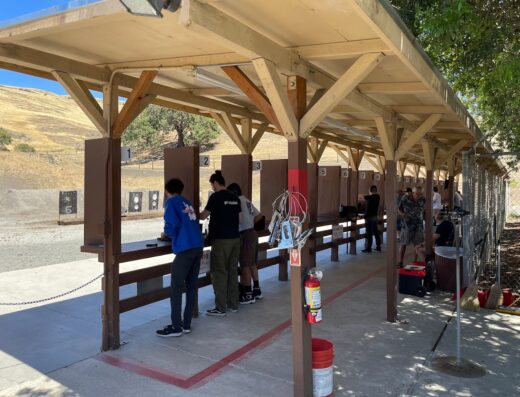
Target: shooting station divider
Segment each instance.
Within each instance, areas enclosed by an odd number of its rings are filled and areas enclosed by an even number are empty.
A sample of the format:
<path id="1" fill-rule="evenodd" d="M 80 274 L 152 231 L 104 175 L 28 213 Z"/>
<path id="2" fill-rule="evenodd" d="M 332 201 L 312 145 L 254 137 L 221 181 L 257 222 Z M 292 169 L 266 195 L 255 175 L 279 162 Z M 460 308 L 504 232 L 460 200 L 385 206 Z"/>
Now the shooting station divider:
<path id="1" fill-rule="evenodd" d="M 338 247 L 343 244 L 355 245 L 356 240 L 364 238 L 366 234 L 358 232 L 364 227 L 364 223 L 349 222 L 339 218 L 339 206 L 348 195 L 348 203 L 357 203 L 357 193 L 348 192 L 348 184 L 349 180 L 339 166 L 320 167 L 312 162 L 308 165 L 309 179 L 309 214 L 312 228 L 324 228 L 311 236 L 311 257 L 315 262 L 315 253 L 331 248 L 331 260 L 338 261 Z M 171 242 L 153 239 L 149 240 L 120 244 L 120 250 L 114 250 L 112 264 L 118 270 L 114 278 L 114 289 L 136 283 L 136 295 L 119 299 L 119 294 L 108 311 L 112 320 L 116 319 L 115 324 L 120 324 L 118 315 L 170 297 L 170 286 L 164 286 L 163 276 L 170 274 L 171 261 L 153 266 L 119 273 L 119 264 L 171 254 Z M 85 152 L 85 222 L 84 226 L 85 242 L 82 252 L 97 253 L 99 262 L 104 262 L 103 238 L 104 212 L 105 162 L 98 159 L 107 157 L 108 145 L 113 140 L 103 138 L 86 141 Z M 164 149 L 164 177 L 166 181 L 172 178 L 180 178 L 185 184 L 184 195 L 193 202 L 197 213 L 199 208 L 199 150 L 195 146 L 186 148 Z M 260 175 L 260 209 L 268 221 L 272 214 L 272 203 L 277 196 L 287 189 L 288 161 L 284 160 L 263 160 Z M 230 155 L 222 157 L 222 171 L 227 183 L 236 182 L 244 186 L 244 191 L 252 194 L 252 159 L 250 155 Z M 267 242 L 261 242 L 258 247 L 259 257 L 257 264 L 259 269 L 275 265 L 279 265 L 279 280 L 284 281 L 288 279 L 288 254 L 286 249 L 278 250 L 277 255 L 268 257 L 267 251 L 273 249 Z M 203 264 L 198 282 L 199 288 L 210 285 L 209 269 Z M 119 153 L 119 142 L 114 142 L 113 155 Z M 260 238 L 269 235 L 268 231 L 258 232 Z M 319 205 L 317 200 L 318 190 L 323 198 Z M 337 233 L 333 236 L 333 225 Z M 194 312 L 198 313 L 198 304 Z M 357 182 L 357 171 L 355 177 Z"/>

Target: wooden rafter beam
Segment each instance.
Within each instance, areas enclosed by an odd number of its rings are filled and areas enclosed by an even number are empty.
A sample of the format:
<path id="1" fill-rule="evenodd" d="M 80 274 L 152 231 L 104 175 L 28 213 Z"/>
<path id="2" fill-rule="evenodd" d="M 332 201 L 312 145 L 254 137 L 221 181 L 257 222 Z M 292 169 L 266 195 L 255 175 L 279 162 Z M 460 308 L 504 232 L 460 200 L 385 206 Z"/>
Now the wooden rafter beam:
<path id="1" fill-rule="evenodd" d="M 397 105 L 395 106 L 391 106 L 391 109 L 396 112 L 402 114 L 442 114 L 449 113 L 448 108 L 443 105 Z"/>
<path id="2" fill-rule="evenodd" d="M 378 93 L 391 94 L 404 94 L 426 92 L 429 90 L 424 83 L 420 82 L 388 82 L 386 83 L 365 83 L 359 84 L 358 89 L 363 93 L 368 94 L 366 93 L 374 94 Z"/>
<path id="3" fill-rule="evenodd" d="M 121 137 L 125 130 L 135 118 L 139 115 L 139 111 L 143 111 L 143 100 L 146 104 L 147 99 L 145 98 L 152 84 L 154 79 L 157 75 L 157 70 L 151 71 L 143 71 L 141 74 L 128 98 L 112 126 L 112 137 L 116 139 Z"/>
<path id="4" fill-rule="evenodd" d="M 377 159 L 367 155 L 366 154 L 364 158 L 379 172 L 381 172 L 379 163 L 378 163 Z"/>
<path id="5" fill-rule="evenodd" d="M 260 141 L 262 137 L 267 130 L 270 124 L 266 123 L 262 123 L 256 130 L 256 131 L 252 138 L 251 143 L 251 151 L 252 153 Z"/>
<path id="6" fill-rule="evenodd" d="M 83 83 L 75 79 L 67 73 L 58 71 L 53 71 L 52 73 L 55 78 L 65 89 L 91 121 L 94 125 L 101 133 L 104 136 L 108 136 L 108 126 L 103 116 L 103 112 L 102 108 Z"/>
<path id="7" fill-rule="evenodd" d="M 417 143 L 419 143 L 426 133 L 431 130 L 436 123 L 442 118 L 442 114 L 432 114 L 414 131 L 408 136 L 404 142 L 400 143 L 395 155 L 396 160 L 402 157 Z"/>
<path id="8" fill-rule="evenodd" d="M 212 112 L 211 115 L 212 117 L 226 134 L 228 135 L 235 144 L 241 151 L 243 153 L 247 153 L 247 149 L 243 140 L 240 133 L 237 128 L 235 122 L 233 122 L 229 114 L 221 114 Z"/>
<path id="9" fill-rule="evenodd" d="M 274 64 L 270 61 L 264 58 L 259 58 L 252 61 L 255 68 L 275 112 L 283 132 L 289 140 L 295 140 L 298 135 L 298 122 L 291 106 L 287 95 L 278 74 L 278 72 Z"/>
<path id="10" fill-rule="evenodd" d="M 385 158 L 389 160 L 395 160 L 395 138 L 391 132 L 387 127 L 385 121 L 383 117 L 377 117 L 374 119 L 377 128 L 380 139 L 381 145 L 382 146 Z"/>
<path id="11" fill-rule="evenodd" d="M 318 162 L 320 161 L 323 154 L 328 145 L 328 140 L 323 140 L 319 145 L 316 155 L 316 162 Z"/>
<path id="12" fill-rule="evenodd" d="M 422 141 L 423 153 L 425 162 L 425 166 L 428 171 L 434 170 L 435 166 L 437 152 L 437 148 L 433 147 L 428 141 L 424 140 Z"/>
<path id="13" fill-rule="evenodd" d="M 457 143 L 447 152 L 442 156 L 439 157 L 437 162 L 436 164 L 436 168 L 439 168 L 446 163 L 449 159 L 454 157 L 459 151 L 465 147 L 468 142 L 469 141 L 463 140 L 462 140 Z"/>
<path id="14" fill-rule="evenodd" d="M 384 55 L 380 53 L 372 53 L 363 55 L 336 81 L 332 87 L 328 89 L 306 113 L 300 121 L 299 136 L 305 139 L 310 133 L 328 114 L 336 106 L 375 68 Z"/>
<path id="15" fill-rule="evenodd" d="M 350 163 L 348 156 L 343 151 L 341 148 L 335 145 L 332 145 L 330 146 L 346 164 L 348 166 Z"/>
<path id="16" fill-rule="evenodd" d="M 364 54 L 371 53 L 388 53 L 388 46 L 380 39 L 368 39 L 366 40 L 360 40 L 310 45 L 293 47 L 290 48 L 303 58 L 313 60 L 327 59 L 328 60 L 339 59 L 356 58 Z"/>
<path id="17" fill-rule="evenodd" d="M 256 106 L 265 116 L 271 123 L 281 130 L 282 129 L 271 104 L 268 98 L 264 94 L 248 77 L 238 66 L 226 66 L 221 68 L 230 78 L 244 93 Z"/>

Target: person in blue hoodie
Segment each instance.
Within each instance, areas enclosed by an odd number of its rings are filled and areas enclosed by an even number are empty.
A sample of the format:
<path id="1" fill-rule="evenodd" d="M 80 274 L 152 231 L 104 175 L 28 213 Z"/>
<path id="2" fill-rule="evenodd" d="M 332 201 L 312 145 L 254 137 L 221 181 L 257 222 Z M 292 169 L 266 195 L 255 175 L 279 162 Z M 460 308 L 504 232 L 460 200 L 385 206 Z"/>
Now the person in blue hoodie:
<path id="1" fill-rule="evenodd" d="M 172 241 L 172 250 L 175 255 L 171 268 L 171 318 L 172 324 L 166 326 L 161 330 L 156 331 L 157 335 L 163 337 L 178 337 L 191 332 L 191 324 L 193 309 L 195 304 L 197 291 L 197 282 L 204 243 L 197 216 L 192 204 L 189 200 L 182 196 L 184 186 L 182 181 L 178 179 L 170 179 L 165 186 L 167 199 L 165 207 L 164 220 L 164 234 L 170 237 Z M 182 288 L 186 284 L 186 301 L 183 319 L 181 319 L 182 297 Z"/>

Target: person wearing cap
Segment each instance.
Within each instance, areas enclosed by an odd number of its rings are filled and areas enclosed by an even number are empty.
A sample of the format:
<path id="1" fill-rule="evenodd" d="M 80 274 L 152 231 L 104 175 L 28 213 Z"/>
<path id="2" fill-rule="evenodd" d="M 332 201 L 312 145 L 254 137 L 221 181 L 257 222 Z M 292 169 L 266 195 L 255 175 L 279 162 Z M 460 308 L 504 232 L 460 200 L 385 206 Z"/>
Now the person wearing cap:
<path id="1" fill-rule="evenodd" d="M 403 225 L 400 240 L 400 257 L 399 266 L 402 267 L 407 244 L 412 244 L 416 247 L 424 242 L 424 226 L 423 228 L 424 213 L 426 201 L 422 194 L 422 188 L 418 186 L 413 189 L 411 197 L 408 194 L 402 197 L 399 207 L 399 212 L 403 219 Z M 414 252 L 414 261 L 417 261 L 417 252 Z"/>

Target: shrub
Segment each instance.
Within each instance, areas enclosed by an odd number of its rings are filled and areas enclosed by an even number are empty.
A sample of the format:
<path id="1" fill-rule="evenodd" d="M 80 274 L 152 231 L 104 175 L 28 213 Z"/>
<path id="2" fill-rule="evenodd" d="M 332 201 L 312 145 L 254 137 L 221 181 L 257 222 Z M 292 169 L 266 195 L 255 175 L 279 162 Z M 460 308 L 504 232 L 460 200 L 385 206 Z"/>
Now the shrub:
<path id="1" fill-rule="evenodd" d="M 36 152 L 35 148 L 28 144 L 24 143 L 20 143 L 15 146 L 14 150 L 18 152 L 30 153 L 34 153 Z"/>
<path id="2" fill-rule="evenodd" d="M 0 128 L 0 145 L 8 145 L 12 143 L 12 136 L 9 132 L 2 128 Z"/>

